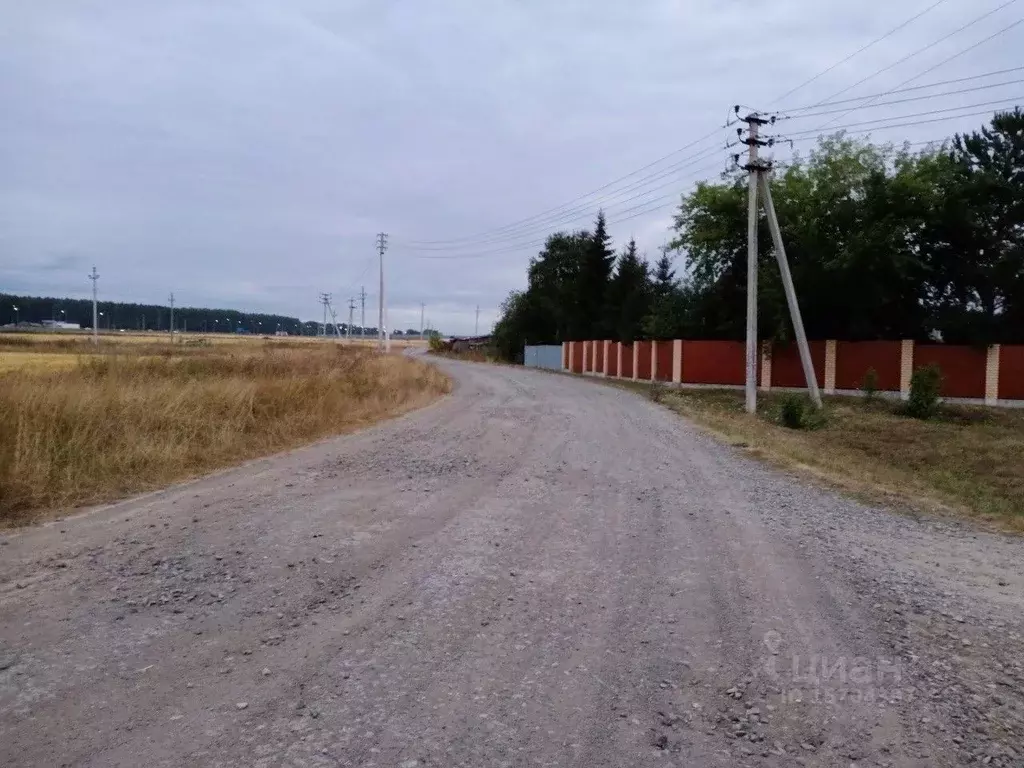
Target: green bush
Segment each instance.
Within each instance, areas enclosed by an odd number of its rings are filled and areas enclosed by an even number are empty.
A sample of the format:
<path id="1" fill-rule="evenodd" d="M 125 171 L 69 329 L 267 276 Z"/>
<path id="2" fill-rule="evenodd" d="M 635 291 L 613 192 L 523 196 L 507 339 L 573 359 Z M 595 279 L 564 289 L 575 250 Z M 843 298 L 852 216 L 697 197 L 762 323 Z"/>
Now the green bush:
<path id="1" fill-rule="evenodd" d="M 878 376 L 877 371 L 873 368 L 869 368 L 866 372 L 862 383 L 861 388 L 866 403 L 870 403 L 876 398 L 878 390 Z"/>
<path id="2" fill-rule="evenodd" d="M 939 405 L 939 397 L 942 381 L 942 371 L 936 364 L 915 368 L 911 377 L 909 399 L 905 410 L 908 416 L 920 419 L 931 419 L 938 413 Z"/>
<path id="3" fill-rule="evenodd" d="M 779 416 L 781 424 L 790 429 L 805 429 L 807 426 L 806 409 L 806 403 L 803 397 L 795 394 L 789 394 L 784 397 L 781 403 Z"/>
<path id="4" fill-rule="evenodd" d="M 429 351 L 436 353 L 445 350 L 445 345 L 443 339 L 440 334 L 435 331 L 429 335 L 428 344 Z"/>
<path id="5" fill-rule="evenodd" d="M 781 401 L 778 416 L 779 423 L 786 428 L 800 430 L 815 430 L 824 427 L 827 421 L 826 410 L 813 407 L 807 396 L 793 393 L 785 395 Z"/>

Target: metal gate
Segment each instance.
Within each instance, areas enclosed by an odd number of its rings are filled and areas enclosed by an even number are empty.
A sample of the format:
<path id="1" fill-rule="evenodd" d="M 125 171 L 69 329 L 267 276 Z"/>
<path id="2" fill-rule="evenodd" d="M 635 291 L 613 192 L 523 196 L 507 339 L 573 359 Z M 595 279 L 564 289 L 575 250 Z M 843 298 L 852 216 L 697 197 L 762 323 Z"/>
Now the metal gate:
<path id="1" fill-rule="evenodd" d="M 524 347 L 524 365 L 527 367 L 534 367 L 562 371 L 562 345 L 544 345 L 530 346 L 528 345 Z"/>

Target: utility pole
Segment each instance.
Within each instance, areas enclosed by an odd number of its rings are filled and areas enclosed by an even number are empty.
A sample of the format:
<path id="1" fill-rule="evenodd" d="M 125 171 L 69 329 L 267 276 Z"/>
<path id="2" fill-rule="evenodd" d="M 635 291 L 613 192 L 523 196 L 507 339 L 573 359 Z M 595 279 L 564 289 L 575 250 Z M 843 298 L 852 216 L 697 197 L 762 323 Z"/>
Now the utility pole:
<path id="1" fill-rule="evenodd" d="M 757 299 L 758 295 L 758 221 L 757 204 L 758 180 L 761 169 L 758 152 L 762 142 L 758 136 L 760 126 L 768 122 L 753 112 L 744 119 L 748 126 L 748 136 L 745 140 L 748 146 L 748 213 L 747 297 L 746 318 L 745 381 L 745 406 L 747 413 L 756 413 L 757 385 L 758 337 Z"/>
<path id="2" fill-rule="evenodd" d="M 387 248 L 387 233 L 382 232 L 377 235 L 377 247 L 379 255 L 379 323 L 378 327 L 379 347 L 383 352 L 389 352 L 390 348 L 390 339 L 385 327 L 385 293 L 384 270 L 384 254 Z"/>
<path id="3" fill-rule="evenodd" d="M 92 323 L 93 327 L 93 344 L 98 345 L 98 323 L 97 300 L 97 283 L 99 276 L 94 265 L 91 274 L 87 276 L 92 282 L 92 299 L 93 319 Z"/>
<path id="4" fill-rule="evenodd" d="M 366 296 L 365 287 L 361 286 L 360 296 L 361 306 L 361 315 L 360 338 L 362 339 L 365 335 L 365 326 L 366 316 L 365 312 L 366 304 Z"/>
<path id="5" fill-rule="evenodd" d="M 173 343 L 174 339 L 173 335 L 175 331 L 174 318 L 174 295 L 172 291 L 169 296 L 170 315 L 169 326 L 169 331 L 171 334 L 171 342 Z"/>
<path id="6" fill-rule="evenodd" d="M 351 343 L 351 332 L 353 323 L 353 319 L 355 306 L 355 300 L 352 298 L 350 298 L 349 305 L 350 312 L 349 316 L 349 320 L 347 330 L 347 338 Z"/>
<path id="7" fill-rule="evenodd" d="M 425 303 L 421 303 L 421 315 L 420 336 L 421 341 L 424 334 L 424 323 Z"/>
<path id="8" fill-rule="evenodd" d="M 771 193 L 767 173 L 760 173 L 760 182 L 772 237 L 777 262 L 779 266 L 790 315 L 797 341 L 801 362 L 811 399 L 815 406 L 820 409 L 822 402 L 811 357 L 808 343 L 791 274 Z"/>
<path id="9" fill-rule="evenodd" d="M 740 120 L 748 124 L 748 137 L 742 141 L 749 146 L 748 163 L 744 168 L 748 171 L 748 266 L 747 299 L 746 377 L 745 388 L 747 413 L 756 413 L 756 379 L 758 354 L 757 329 L 757 277 L 758 255 L 757 232 L 757 200 L 758 188 L 762 192 L 776 259 L 779 267 L 807 387 L 813 403 L 818 408 L 823 407 L 820 394 L 792 278 L 770 189 L 769 174 L 771 163 L 761 161 L 758 156 L 758 147 L 772 144 L 759 138 L 759 127 L 775 121 L 762 118 L 755 112 Z"/>
<path id="10" fill-rule="evenodd" d="M 326 338 L 327 334 L 327 319 L 328 309 L 331 299 L 331 294 L 322 291 L 319 295 L 319 300 L 323 307 L 323 318 L 320 335 Z"/>
<path id="11" fill-rule="evenodd" d="M 474 336 L 479 336 L 479 320 L 480 308 L 477 304 L 476 309 L 475 331 Z"/>

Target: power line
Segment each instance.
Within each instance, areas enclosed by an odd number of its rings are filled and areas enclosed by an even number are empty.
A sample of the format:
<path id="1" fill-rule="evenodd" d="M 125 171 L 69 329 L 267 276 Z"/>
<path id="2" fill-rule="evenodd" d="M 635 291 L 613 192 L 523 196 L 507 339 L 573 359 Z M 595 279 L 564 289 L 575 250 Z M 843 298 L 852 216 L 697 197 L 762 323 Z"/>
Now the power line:
<path id="1" fill-rule="evenodd" d="M 537 219 L 565 208 L 578 201 L 588 198 L 640 173 L 662 162 L 704 142 L 711 138 L 721 130 L 720 126 L 703 136 L 679 148 L 596 189 L 567 201 L 562 204 L 504 226 L 473 235 L 443 240 L 423 240 L 407 241 L 411 245 L 437 245 L 455 243 L 476 239 L 482 236 L 502 232 L 521 224 L 528 223 Z"/>
<path id="2" fill-rule="evenodd" d="M 426 250 L 445 250 L 444 246 L 453 247 L 463 244 L 467 247 L 484 242 L 498 242 L 507 236 L 524 229 L 524 225 L 530 225 L 525 229 L 531 229 L 552 216 L 564 215 L 573 209 L 573 204 L 588 199 L 646 171 L 687 150 L 703 143 L 714 136 L 720 129 L 716 128 L 703 136 L 653 161 L 595 189 L 571 199 L 562 204 L 502 226 L 469 235 L 454 238 L 430 240 L 411 240 L 400 244 L 411 249 Z M 939 0 L 927 8 L 896 26 L 880 37 L 830 67 L 824 71 L 774 100 L 776 102 L 790 95 L 829 71 L 848 61 L 878 42 L 891 36 L 945 1 Z M 596 201 L 591 201 L 586 204 L 592 209 Z M 430 246 L 442 246 L 442 248 L 430 248 Z M 544 227 L 550 226 L 545 222 Z"/>
<path id="3" fill-rule="evenodd" d="M 896 89 L 900 88 L 971 51 L 988 42 L 1024 22 L 1024 17 L 1005 26 L 983 39 L 949 56 L 923 71 L 903 81 L 895 86 Z M 846 115 L 840 115 L 825 123 L 821 128 L 827 127 Z M 858 106 L 857 108 L 863 108 L 867 104 Z M 846 114 L 855 110 L 850 109 Z M 1010 0 L 1012 3 L 1016 0 Z"/>
<path id="4" fill-rule="evenodd" d="M 884 96 L 916 91 L 947 85 L 956 84 L 1015 72 L 1024 71 L 1024 66 L 1010 68 L 969 76 L 903 88 L 896 88 L 873 94 L 834 101 L 819 102 L 814 104 L 783 110 L 787 113 L 799 112 L 807 110 L 833 106 L 841 104 L 847 104 L 875 98 L 880 98 Z"/>
<path id="5" fill-rule="evenodd" d="M 834 93 L 825 99 L 821 103 L 829 101 L 890 70 L 900 65 L 942 43 L 1006 7 L 1018 1 L 1016 0 L 1007 0 L 1003 4 L 982 14 L 942 37 L 912 52 L 892 63 L 881 68 L 852 84 Z M 947 62 L 943 61 L 937 65 L 917 75 L 914 79 Z M 1008 27 L 995 34 L 999 34 L 1009 28 Z M 993 36 L 980 42 L 985 42 Z M 1015 22 L 1011 27 L 1020 22 Z M 901 83 L 897 88 L 906 83 Z"/>
<path id="6" fill-rule="evenodd" d="M 622 190 L 616 194 L 570 210 L 558 217 L 510 232 L 503 236 L 490 237 L 467 245 L 451 246 L 402 246 L 405 250 L 416 251 L 448 251 L 456 247 L 460 248 L 498 243 L 519 237 L 528 237 L 539 231 L 548 230 L 552 227 L 591 216 L 595 205 L 604 206 L 624 194 L 640 186 L 647 186 L 658 179 L 673 175 L 682 170 L 721 151 L 718 147 L 697 154 L 686 163 L 679 163 L 672 170 L 656 175 L 646 182 Z M 618 201 L 614 205 L 630 202 L 660 189 L 678 184 L 680 180 L 675 178 Z"/>
<path id="7" fill-rule="evenodd" d="M 985 106 L 1013 106 L 1013 103 L 1008 105 L 1004 103 L 1008 100 L 1012 102 L 1017 103 L 1024 101 L 1024 97 L 1007 97 L 1009 98 L 995 101 L 983 102 L 961 106 L 908 114 L 896 115 L 886 118 L 882 118 L 875 120 L 850 123 L 837 127 L 842 129 L 856 127 L 897 120 L 919 117 L 925 117 L 941 113 L 950 112 Z M 796 137 L 808 134 L 815 134 L 820 132 L 820 128 L 807 131 L 796 132 L 789 135 Z M 980 114 L 987 114 L 990 110 L 986 110 Z M 921 121 L 925 123 L 934 121 Z"/>
<path id="8" fill-rule="evenodd" d="M 886 130 L 894 128 L 907 127 L 942 122 L 959 118 L 993 114 L 991 109 L 987 109 L 980 111 L 931 119 L 923 120 L 879 126 L 872 128 L 849 131 L 843 131 L 848 134 L 856 134 L 871 133 L 881 130 Z M 806 140 L 813 140 L 817 136 L 811 135 L 800 138 L 793 138 L 794 142 L 798 142 Z"/>
<path id="9" fill-rule="evenodd" d="M 770 104 L 774 104 L 798 91 L 874 46 L 886 39 L 945 2 L 947 0 L 938 0 L 920 12 L 904 21 L 881 36 L 873 40 L 856 51 L 837 62 L 773 100 Z"/>
<path id="10" fill-rule="evenodd" d="M 438 260 L 469 259 L 482 258 L 509 253 L 513 253 L 544 245 L 547 240 L 547 236 L 528 242 L 518 243 L 492 250 L 461 254 L 429 255 L 415 255 L 417 259 Z M 608 225 L 613 226 L 632 219 L 663 208 L 669 200 L 678 201 L 680 193 L 660 197 L 655 200 L 647 201 L 641 206 L 634 206 L 621 212 L 637 211 L 628 216 L 608 217 Z M 714 168 L 719 167 L 717 162 L 694 171 L 693 176 L 701 175 Z"/>
<path id="11" fill-rule="evenodd" d="M 840 113 L 847 114 L 858 109 L 879 108 L 900 104 L 933 99 L 985 90 L 1024 83 L 1024 79 L 1014 80 L 933 94 L 882 102 L 874 102 L 859 106 L 814 112 L 791 116 L 782 116 L 779 120 L 801 119 Z"/>

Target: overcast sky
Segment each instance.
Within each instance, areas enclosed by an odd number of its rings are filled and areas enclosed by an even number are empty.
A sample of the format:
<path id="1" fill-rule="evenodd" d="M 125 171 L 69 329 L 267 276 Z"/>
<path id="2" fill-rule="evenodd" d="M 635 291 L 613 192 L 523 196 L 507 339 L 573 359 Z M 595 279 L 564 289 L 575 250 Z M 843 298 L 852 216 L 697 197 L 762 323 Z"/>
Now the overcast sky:
<path id="1" fill-rule="evenodd" d="M 366 284 L 369 316 L 376 320 L 375 234 L 386 230 L 392 239 L 386 258 L 391 326 L 418 327 L 421 301 L 433 325 L 451 333 L 473 332 L 475 305 L 481 306 L 481 331 L 489 327 L 507 291 L 523 286 L 532 242 L 556 227 L 525 227 L 456 243 L 452 251 L 413 251 L 412 242 L 471 237 L 550 209 L 645 165 L 722 125 L 733 102 L 761 107 L 931 4 L 934 0 L 825 3 L 820 0 L 633 0 L 366 0 L 0 0 L 0 292 L 88 296 L 87 271 L 97 265 L 102 298 L 158 303 L 173 289 L 179 304 L 280 312 L 308 319 L 318 317 L 317 292 L 332 291 L 340 308 Z M 815 103 L 1005 2 L 950 0 L 783 102 L 787 107 Z M 617 246 L 633 235 L 653 259 L 667 238 L 672 204 L 616 224 L 616 213 L 688 188 L 694 170 L 707 177 L 725 164 L 724 131 L 673 161 L 710 147 L 710 156 L 657 182 L 669 185 L 638 200 L 604 197 Z M 869 94 L 895 85 L 1018 19 L 1024 11 L 1014 4 L 844 95 Z M 928 83 L 1022 64 L 1023 24 L 914 82 Z M 981 123 L 982 116 L 875 133 L 877 139 L 931 140 Z M 893 115 L 1024 95 L 1020 85 L 890 109 Z M 591 197 L 583 218 L 562 226 L 588 226 L 601 201 Z M 420 256 L 474 254 L 494 252 L 478 258 L 427 260 Z M 844 122 L 878 118 L 879 109 L 843 117 Z"/>

